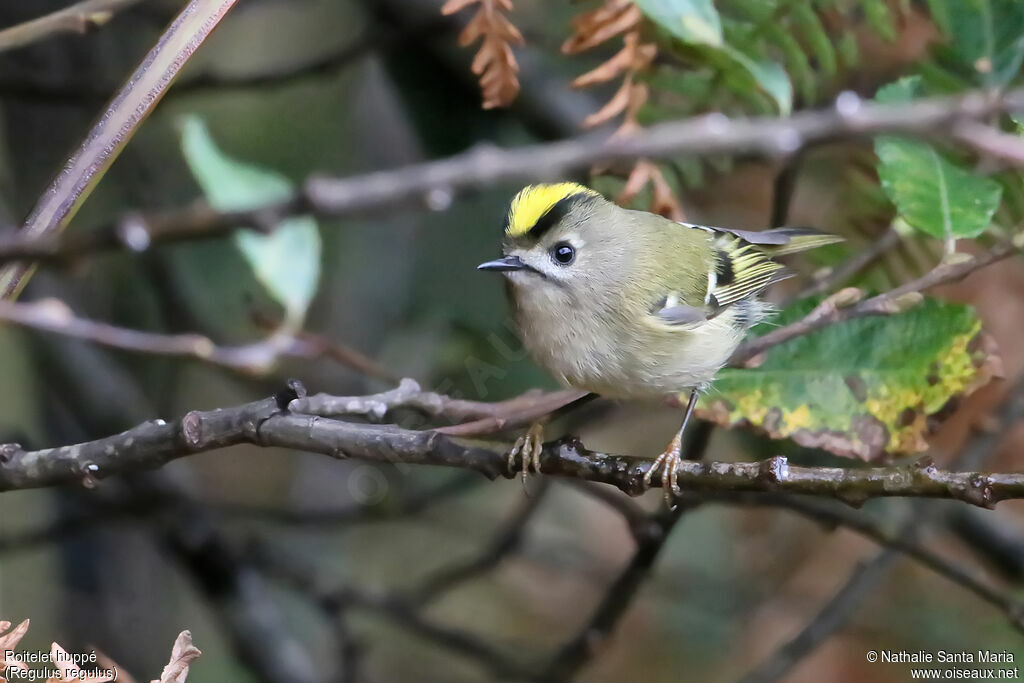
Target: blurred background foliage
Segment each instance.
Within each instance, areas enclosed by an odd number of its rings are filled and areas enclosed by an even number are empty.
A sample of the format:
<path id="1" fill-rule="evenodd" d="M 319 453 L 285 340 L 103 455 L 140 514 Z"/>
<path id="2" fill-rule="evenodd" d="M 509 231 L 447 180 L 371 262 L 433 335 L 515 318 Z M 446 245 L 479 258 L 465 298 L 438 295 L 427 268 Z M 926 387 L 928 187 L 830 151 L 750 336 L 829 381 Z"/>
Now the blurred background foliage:
<path id="1" fill-rule="evenodd" d="M 584 126 L 624 135 L 655 122 L 706 113 L 778 115 L 831 104 L 842 92 L 887 101 L 1019 84 L 1024 48 L 1024 5 L 1013 0 L 612 0 L 582 3 L 517 0 L 513 11 L 488 0 L 443 6 L 433 0 L 244 0 L 195 59 L 91 196 L 70 230 L 86 230 L 131 210 L 180 207 L 202 196 L 223 209 L 265 201 L 317 172 L 346 176 L 447 156 L 480 144 L 508 146 L 573 136 Z M 99 647 L 131 671 L 157 672 L 177 631 L 188 627 L 204 653 L 189 681 L 265 680 L 238 640 L 235 595 L 213 579 L 210 525 L 229 540 L 226 558 L 257 537 L 341 583 L 377 590 L 409 591 L 454 561 L 474 557 L 527 506 L 531 516 L 512 552 L 495 567 L 426 602 L 425 612 L 442 623 L 472 631 L 527 664 L 539 662 L 579 629 L 632 552 L 634 541 L 618 513 L 563 482 L 526 500 L 518 482 L 468 478 L 464 474 L 239 448 L 174 463 L 156 479 L 139 476 L 91 490 L 12 492 L 0 496 L 0 532 L 10 538 L 51 523 L 64 530 L 53 543 L 0 544 L 0 616 L 34 620 L 25 646 Z M 165 246 L 140 254 L 109 253 L 38 273 L 23 298 L 60 297 L 82 315 L 144 330 L 204 332 L 221 344 L 263 337 L 267 318 L 310 330 L 369 355 L 392 373 L 468 399 L 495 400 L 554 383 L 525 357 L 507 323 L 502 288 L 474 273 L 474 265 L 495 255 L 505 205 L 517 187 L 500 185 L 453 199 L 442 193 L 416 208 L 342 220 L 299 218 L 267 238 L 247 232 L 230 239 Z M 853 282 L 873 290 L 900 283 L 935 266 L 956 238 L 976 238 L 968 252 L 1020 231 L 1024 202 L 1021 174 L 948 144 L 890 137 L 810 147 L 782 160 L 671 158 L 616 165 L 579 178 L 625 203 L 702 223 L 758 230 L 773 224 L 811 225 L 847 236 L 846 244 L 812 253 L 793 265 L 803 276 L 774 293 L 780 302 L 893 230 L 901 239 Z M 707 505 L 685 516 L 619 628 L 578 678 L 589 681 L 735 680 L 797 633 L 873 547 L 847 530 L 830 531 L 784 511 Z M 149 418 L 243 402 L 273 392 L 284 377 L 300 377 L 313 390 L 345 395 L 383 389 L 387 384 L 329 362 L 290 362 L 257 380 L 195 364 L 109 352 L 79 343 L 2 328 L 0 332 L 0 439 L 41 447 L 103 435 Z M 0 56 L 0 213 L 15 226 L 181 3 L 150 0 L 118 15 L 98 33 L 57 38 Z M 905 680 L 906 668 L 865 663 L 868 649 L 1009 649 L 1024 657 L 1019 634 L 994 610 L 915 564 L 900 560 L 886 570 L 841 631 L 799 664 L 787 681 Z M 359 643 L 361 680 L 490 681 L 492 672 L 371 611 L 355 611 L 349 625 Z M 970 304 L 999 347 L 1005 375 L 1015 379 L 1023 366 L 1024 272 L 1015 258 L 938 292 L 945 299 Z M 674 429 L 677 412 L 661 405 L 595 405 L 565 424 L 593 448 L 645 456 L 659 453 Z M 500 11 L 523 37 L 493 107 L 484 109 L 470 61 L 481 46 L 459 47 L 456 37 L 482 8 Z M 272 617 L 330 677 L 344 658 L 324 616 L 289 591 L 268 582 L 255 588 L 279 610 Z M 990 385 L 964 401 L 928 442 L 934 459 L 948 463 L 1005 392 L 1009 382 Z M 783 453 L 800 463 L 857 465 L 830 454 L 737 431 L 714 432 L 709 459 L 751 459 Z M 354 505 L 386 518 L 370 523 L 288 524 L 287 515 L 345 510 Z M 924 535 L 944 557 L 968 558 L 972 546 L 947 527 L 935 526 Z M 0 25 L 13 25 L 66 4 L 0 2 Z M 1010 430 L 989 468 L 1019 470 L 1022 432 Z M 935 307 L 952 312 L 928 329 L 949 335 L 976 331 L 962 306 Z M 109 511 L 102 488 L 149 500 L 158 510 Z M 875 501 L 865 509 L 887 523 L 921 511 L 900 501 Z M 450 494 L 402 515 L 401 501 L 440 486 Z M 998 523 L 1021 539 L 1020 504 L 1002 503 Z M 960 513 L 937 504 L 926 508 L 937 520 Z M 656 510 L 660 494 L 640 502 Z"/>

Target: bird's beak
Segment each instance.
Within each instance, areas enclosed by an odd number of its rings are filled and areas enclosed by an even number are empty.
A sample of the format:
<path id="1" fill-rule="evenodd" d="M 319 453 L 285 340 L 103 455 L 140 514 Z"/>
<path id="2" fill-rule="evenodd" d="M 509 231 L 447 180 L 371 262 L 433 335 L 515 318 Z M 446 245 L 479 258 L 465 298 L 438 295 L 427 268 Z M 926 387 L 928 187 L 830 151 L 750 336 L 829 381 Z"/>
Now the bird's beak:
<path id="1" fill-rule="evenodd" d="M 531 268 L 517 256 L 510 255 L 502 258 L 483 263 L 477 266 L 477 270 L 502 272 L 526 270 Z"/>

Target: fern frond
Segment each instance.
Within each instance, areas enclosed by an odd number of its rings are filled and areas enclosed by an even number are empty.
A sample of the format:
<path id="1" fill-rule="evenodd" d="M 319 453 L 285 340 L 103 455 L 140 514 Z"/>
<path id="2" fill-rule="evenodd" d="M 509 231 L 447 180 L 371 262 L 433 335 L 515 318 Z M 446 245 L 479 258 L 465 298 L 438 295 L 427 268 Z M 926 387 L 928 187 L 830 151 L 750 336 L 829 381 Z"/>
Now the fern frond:
<path id="1" fill-rule="evenodd" d="M 504 14 L 513 10 L 512 0 L 448 0 L 441 9 L 442 14 L 451 15 L 475 4 L 479 6 L 477 12 L 459 35 L 459 45 L 467 46 L 483 39 L 471 65 L 472 72 L 478 76 L 482 92 L 482 107 L 486 109 L 508 106 L 517 96 L 519 89 L 518 73 L 519 68 L 511 46 L 523 44 L 523 37 L 519 31 Z"/>

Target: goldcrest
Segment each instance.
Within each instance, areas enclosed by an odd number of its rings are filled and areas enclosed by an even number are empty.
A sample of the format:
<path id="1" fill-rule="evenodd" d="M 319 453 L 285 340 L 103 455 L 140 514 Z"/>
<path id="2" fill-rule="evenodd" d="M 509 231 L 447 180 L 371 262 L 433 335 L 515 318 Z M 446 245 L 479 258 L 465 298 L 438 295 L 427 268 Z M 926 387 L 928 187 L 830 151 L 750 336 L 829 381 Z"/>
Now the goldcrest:
<path id="1" fill-rule="evenodd" d="M 622 208 L 581 184 L 563 183 L 527 186 L 514 197 L 507 215 L 502 257 L 477 267 L 505 275 L 513 317 L 526 348 L 538 362 L 564 384 L 608 397 L 629 398 L 676 396 L 691 392 L 682 427 L 668 448 L 645 475 L 647 486 L 658 467 L 666 494 L 680 492 L 675 477 L 680 461 L 681 436 L 700 390 L 706 388 L 751 328 L 771 310 L 758 297 L 768 286 L 789 276 L 787 269 L 773 258 L 835 242 L 842 238 L 809 229 L 785 228 L 753 232 L 679 223 L 648 212 Z M 530 465 L 539 470 L 540 439 L 532 428 L 527 447 L 518 442 L 513 454 L 521 453 L 524 472 Z"/>

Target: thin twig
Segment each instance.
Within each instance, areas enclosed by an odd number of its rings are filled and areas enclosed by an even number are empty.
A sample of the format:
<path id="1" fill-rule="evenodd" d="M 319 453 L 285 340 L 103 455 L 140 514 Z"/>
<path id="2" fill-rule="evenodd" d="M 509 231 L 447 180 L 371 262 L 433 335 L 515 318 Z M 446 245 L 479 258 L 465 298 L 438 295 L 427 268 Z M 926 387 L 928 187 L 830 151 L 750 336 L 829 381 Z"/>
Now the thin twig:
<path id="1" fill-rule="evenodd" d="M 608 486 L 585 481 L 570 479 L 566 483 L 572 487 L 601 502 L 615 511 L 621 516 L 634 537 L 650 533 L 647 527 L 653 523 L 651 515 L 631 498 L 622 495 L 622 492 Z"/>
<path id="2" fill-rule="evenodd" d="M 919 301 L 918 293 L 940 285 L 957 281 L 986 266 L 1019 253 L 1024 244 L 1005 243 L 996 246 L 977 256 L 964 256 L 963 260 L 941 264 L 924 275 L 882 294 L 854 303 L 842 295 L 842 301 L 827 299 L 804 318 L 791 324 L 780 327 L 744 343 L 735 351 L 730 360 L 730 365 L 741 366 L 770 348 L 796 337 L 805 335 L 837 322 L 870 315 L 885 315 L 899 312 Z M 841 294 L 856 290 L 841 290 Z"/>
<path id="3" fill-rule="evenodd" d="M 265 376 L 284 358 L 312 359 L 328 358 L 356 371 L 379 377 L 392 374 L 356 351 L 309 333 L 294 333 L 280 329 L 257 342 L 234 346 L 217 345 L 207 336 L 193 333 L 167 334 L 125 328 L 76 316 L 65 303 L 56 298 L 23 303 L 0 300 L 0 320 L 31 330 L 52 333 L 87 341 L 111 348 L 138 353 L 194 360 L 250 375 Z"/>
<path id="4" fill-rule="evenodd" d="M 314 334 L 279 329 L 260 341 L 238 346 L 219 346 L 204 334 L 165 334 L 120 327 L 77 316 L 58 298 L 25 303 L 0 301 L 0 320 L 32 330 L 57 334 L 131 352 L 194 360 L 250 375 L 266 375 L 284 358 L 316 359 L 329 358 L 357 371 L 384 379 L 394 374 L 362 354 Z M 362 416 L 379 421 L 396 409 L 407 409 L 459 423 L 438 430 L 453 436 L 477 436 L 496 433 L 528 424 L 588 396 L 588 392 L 573 389 L 550 392 L 535 390 L 505 401 L 491 403 L 459 399 L 423 390 L 413 379 L 402 379 L 396 389 L 372 395 L 343 397 L 320 394 L 296 400 L 290 408 L 296 412 L 324 416 Z"/>
<path id="5" fill-rule="evenodd" d="M 380 615 L 399 627 L 440 646 L 463 655 L 481 665 L 498 678 L 525 677 L 528 673 L 518 660 L 507 657 L 470 633 L 434 622 L 421 615 L 414 604 L 401 597 L 367 589 L 335 584 L 324 579 L 314 568 L 290 552 L 274 551 L 264 542 L 254 542 L 251 547 L 254 558 L 268 575 L 311 599 L 325 614 L 334 619 L 352 609 L 359 609 Z"/>
<path id="6" fill-rule="evenodd" d="M 1011 623 L 1019 629 L 1024 630 L 1024 605 L 1011 594 L 988 583 L 968 569 L 931 551 L 912 536 L 905 535 L 866 514 L 851 508 L 809 498 L 777 494 L 726 493 L 709 495 L 704 499 L 710 502 L 723 502 L 727 504 L 762 507 L 775 507 L 792 511 L 814 522 L 831 527 L 842 527 L 865 537 L 884 547 L 897 551 L 946 579 L 964 588 L 1003 612 Z"/>
<path id="7" fill-rule="evenodd" d="M 570 389 L 543 393 L 536 393 L 532 401 L 520 401 L 535 392 L 530 392 L 505 402 L 494 403 L 495 409 L 488 414 L 486 409 L 480 411 L 482 416 L 463 423 L 445 427 L 439 427 L 435 431 L 449 436 L 474 437 L 496 434 L 529 425 L 544 417 L 559 415 L 593 399 L 597 396 L 583 390 Z"/>
<path id="8" fill-rule="evenodd" d="M 684 515 L 700 506 L 702 501 L 698 497 L 690 496 L 676 501 L 673 509 L 648 516 L 648 523 L 633 528 L 636 547 L 628 564 L 607 589 L 590 618 L 550 661 L 538 680 L 553 682 L 570 680 L 590 660 L 598 653 L 604 641 L 612 634 L 653 569 L 656 560 L 678 522 Z M 714 429 L 712 423 L 702 422 L 690 433 L 690 441 L 685 449 L 688 458 L 694 462 L 702 460 Z"/>
<path id="9" fill-rule="evenodd" d="M 497 566 L 520 546 L 528 524 L 534 517 L 550 488 L 548 481 L 544 480 L 538 488 L 523 498 L 513 511 L 510 519 L 489 542 L 487 548 L 471 559 L 445 568 L 423 582 L 415 592 L 413 600 L 420 605 L 430 602 L 454 587 Z"/>
<path id="10" fill-rule="evenodd" d="M 1024 159 L 1024 142 L 1019 135 L 1006 133 L 993 126 L 986 125 L 977 121 L 959 121 L 952 127 L 952 138 L 970 147 L 983 155 L 995 158 L 1008 163 L 1013 166 L 1019 165 Z"/>
<path id="11" fill-rule="evenodd" d="M 441 433 L 463 436 L 489 434 L 522 424 L 524 414 L 532 421 L 578 399 L 587 393 L 577 390 L 568 390 L 546 393 L 534 390 L 508 400 L 493 403 L 456 399 L 433 392 L 423 391 L 415 380 L 404 378 L 395 389 L 371 395 L 346 397 L 318 394 L 295 400 L 289 408 L 295 412 L 326 417 L 360 416 L 379 421 L 397 409 L 410 409 L 432 417 L 440 417 L 453 422 L 470 421 L 436 430 Z"/>
<path id="12" fill-rule="evenodd" d="M 85 0 L 38 18 L 0 30 L 0 52 L 16 49 L 64 33 L 85 33 L 103 26 L 118 12 L 143 0 Z"/>
<path id="13" fill-rule="evenodd" d="M 866 270 L 889 251 L 898 245 L 901 239 L 899 232 L 891 226 L 880 236 L 848 260 L 836 267 L 830 272 L 807 287 L 799 293 L 799 299 L 830 291 L 844 284 L 851 278 Z"/>
<path id="14" fill-rule="evenodd" d="M 873 590 L 884 577 L 888 569 L 897 555 L 893 549 L 885 548 L 854 569 L 847 581 L 802 630 L 799 634 L 776 651 L 768 660 L 740 679 L 740 683 L 770 683 L 779 679 L 819 644 L 829 637 L 843 625 L 849 617 L 863 602 L 864 597 Z"/>
<path id="15" fill-rule="evenodd" d="M 304 509 L 280 508 L 234 503 L 205 502 L 207 507 L 223 515 L 248 521 L 264 522 L 305 529 L 327 528 L 333 529 L 347 525 L 392 521 L 420 513 L 435 505 L 467 492 L 480 484 L 480 478 L 467 472 L 450 478 L 439 484 L 409 494 L 388 505 L 371 505 L 354 504 L 337 508 Z M 3 548 L 4 539 L 0 539 L 0 552 Z"/>

